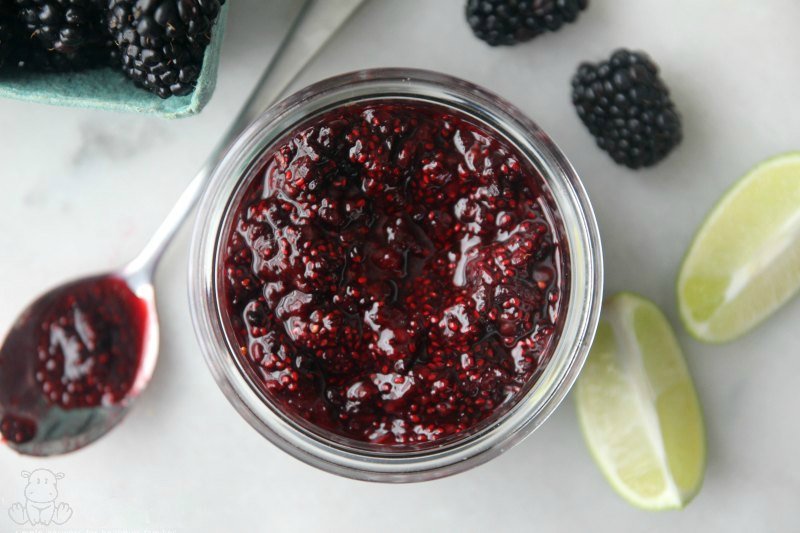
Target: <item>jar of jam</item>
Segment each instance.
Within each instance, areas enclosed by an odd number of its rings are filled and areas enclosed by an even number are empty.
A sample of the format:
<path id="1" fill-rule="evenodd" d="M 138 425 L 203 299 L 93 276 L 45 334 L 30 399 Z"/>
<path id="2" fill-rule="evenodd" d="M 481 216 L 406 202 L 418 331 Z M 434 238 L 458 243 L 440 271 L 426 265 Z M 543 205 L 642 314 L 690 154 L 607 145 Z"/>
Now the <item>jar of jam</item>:
<path id="1" fill-rule="evenodd" d="M 351 73 L 314 84 L 271 108 L 246 129 L 218 164 L 200 207 L 194 233 L 190 267 L 190 291 L 193 320 L 206 360 L 222 390 L 242 415 L 269 440 L 304 462 L 347 477 L 380 481 L 414 481 L 442 477 L 484 462 L 514 445 L 541 424 L 567 394 L 585 359 L 596 327 L 602 291 L 602 257 L 594 214 L 574 169 L 548 136 L 511 104 L 465 81 L 427 71 L 384 69 Z"/>

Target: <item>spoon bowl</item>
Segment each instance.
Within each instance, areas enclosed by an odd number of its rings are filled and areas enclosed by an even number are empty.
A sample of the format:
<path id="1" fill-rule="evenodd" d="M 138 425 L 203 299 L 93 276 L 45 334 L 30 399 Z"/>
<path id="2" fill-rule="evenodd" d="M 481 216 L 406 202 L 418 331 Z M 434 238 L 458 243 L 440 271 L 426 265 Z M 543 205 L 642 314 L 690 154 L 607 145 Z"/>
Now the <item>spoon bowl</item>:
<path id="1" fill-rule="evenodd" d="M 123 418 L 151 378 L 157 362 L 159 331 L 153 286 L 148 271 L 126 271 L 87 277 L 54 288 L 42 295 L 21 313 L 0 347 L 0 434 L 11 448 L 26 455 L 45 456 L 70 452 L 87 445 L 104 435 Z"/>

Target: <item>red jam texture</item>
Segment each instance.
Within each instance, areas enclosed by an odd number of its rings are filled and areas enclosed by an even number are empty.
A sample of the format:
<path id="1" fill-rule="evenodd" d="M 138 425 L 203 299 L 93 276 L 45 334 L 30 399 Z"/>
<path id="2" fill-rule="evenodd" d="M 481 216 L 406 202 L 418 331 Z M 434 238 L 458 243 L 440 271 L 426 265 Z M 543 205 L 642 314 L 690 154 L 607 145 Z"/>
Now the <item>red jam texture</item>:
<path id="1" fill-rule="evenodd" d="M 5 439 L 18 444 L 31 440 L 36 434 L 37 421 L 53 406 L 64 410 L 114 404 L 124 399 L 133 385 L 139 366 L 146 332 L 147 304 L 135 295 L 121 279 L 101 276 L 64 286 L 33 304 L 13 327 L 0 350 L 0 431 Z"/>
<path id="2" fill-rule="evenodd" d="M 435 105 L 379 101 L 338 108 L 306 123 L 265 152 L 235 211 L 224 252 L 224 305 L 243 359 L 267 394 L 283 411 L 335 435 L 366 442 L 391 445 L 421 444 L 462 433 L 510 405 L 534 381 L 547 362 L 559 328 L 566 263 L 540 174 L 508 143 L 469 118 Z"/>

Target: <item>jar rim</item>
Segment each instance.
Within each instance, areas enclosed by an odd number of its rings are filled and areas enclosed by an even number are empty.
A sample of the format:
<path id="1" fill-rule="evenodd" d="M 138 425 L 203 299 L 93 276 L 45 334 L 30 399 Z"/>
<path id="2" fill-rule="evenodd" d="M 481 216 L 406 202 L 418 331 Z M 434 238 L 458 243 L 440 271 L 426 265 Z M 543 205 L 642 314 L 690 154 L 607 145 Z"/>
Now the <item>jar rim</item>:
<path id="1" fill-rule="evenodd" d="M 429 71 L 410 69 L 370 69 L 339 75 L 308 86 L 271 107 L 251 123 L 230 146 L 214 170 L 199 206 L 192 237 L 189 267 L 189 292 L 192 321 L 206 362 L 224 394 L 242 416 L 267 439 L 295 457 L 318 468 L 352 478 L 375 481 L 415 481 L 438 478 L 481 464 L 516 444 L 543 423 L 570 390 L 586 358 L 597 324 L 602 293 L 602 255 L 598 229 L 588 197 L 573 167 L 551 139 L 516 107 L 486 90 L 460 79 Z M 534 384 L 489 427 L 446 445 L 418 450 L 383 452 L 352 448 L 298 428 L 264 401 L 263 391 L 247 377 L 223 327 L 224 317 L 220 309 L 217 265 L 220 246 L 233 199 L 251 174 L 250 170 L 266 148 L 313 114 L 355 101 L 381 98 L 410 99 L 445 105 L 476 118 L 505 137 L 536 166 L 549 189 L 563 227 L 559 232 L 568 245 L 570 261 L 566 271 L 569 297 L 561 333 L 551 351 L 551 357 Z"/>

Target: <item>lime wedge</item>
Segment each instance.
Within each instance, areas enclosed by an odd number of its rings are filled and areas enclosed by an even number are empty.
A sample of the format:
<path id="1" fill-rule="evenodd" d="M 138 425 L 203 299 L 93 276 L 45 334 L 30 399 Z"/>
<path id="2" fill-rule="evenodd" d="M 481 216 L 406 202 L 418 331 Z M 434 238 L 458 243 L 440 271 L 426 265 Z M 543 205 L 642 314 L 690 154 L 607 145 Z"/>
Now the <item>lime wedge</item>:
<path id="1" fill-rule="evenodd" d="M 762 163 L 753 169 L 727 192 L 708 216 L 696 236 L 685 258 L 678 278 L 677 289 L 680 314 L 689 332 L 698 339 L 707 342 L 723 342 L 731 340 L 749 331 L 789 299 L 800 287 L 800 152 L 779 156 Z"/>
<path id="2" fill-rule="evenodd" d="M 696 494 L 701 486 L 705 467 L 705 432 L 698 399 L 679 346 L 671 328 L 661 311 L 651 302 L 633 294 L 621 293 L 605 302 L 596 337 L 586 364 L 576 385 L 577 412 L 586 442 L 597 464 L 613 488 L 632 505 L 649 510 L 679 509 L 684 507 Z"/>

